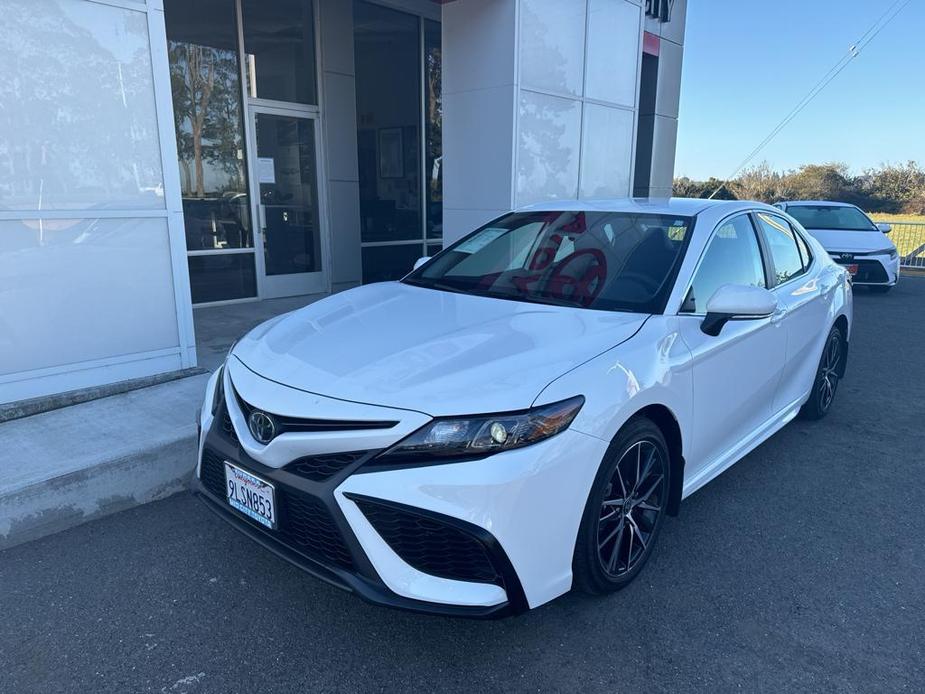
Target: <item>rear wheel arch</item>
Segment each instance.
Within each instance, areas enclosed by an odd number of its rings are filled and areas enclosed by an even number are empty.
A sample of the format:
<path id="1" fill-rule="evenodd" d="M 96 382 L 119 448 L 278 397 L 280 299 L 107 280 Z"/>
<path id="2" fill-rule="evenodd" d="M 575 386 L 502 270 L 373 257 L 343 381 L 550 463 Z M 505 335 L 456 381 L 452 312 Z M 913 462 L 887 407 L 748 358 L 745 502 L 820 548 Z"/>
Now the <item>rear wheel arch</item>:
<path id="1" fill-rule="evenodd" d="M 849 345 L 848 340 L 848 334 L 849 326 L 847 317 L 843 314 L 840 314 L 832 326 L 839 328 L 842 337 L 843 355 L 844 355 L 837 370 L 839 378 L 844 378 L 846 371 L 848 355 L 848 349 Z"/>

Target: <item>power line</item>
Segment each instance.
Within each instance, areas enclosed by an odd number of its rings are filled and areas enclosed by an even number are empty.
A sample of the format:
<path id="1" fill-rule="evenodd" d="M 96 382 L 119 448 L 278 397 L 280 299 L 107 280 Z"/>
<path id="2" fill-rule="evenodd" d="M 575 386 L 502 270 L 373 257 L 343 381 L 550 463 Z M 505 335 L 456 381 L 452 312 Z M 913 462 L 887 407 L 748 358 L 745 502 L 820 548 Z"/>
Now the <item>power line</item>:
<path id="1" fill-rule="evenodd" d="M 885 12 L 863 33 L 859 39 L 849 46 L 847 53 L 840 58 L 807 93 L 796 105 L 748 155 L 739 165 L 710 195 L 710 200 L 731 180 L 788 124 L 843 70 L 847 67 L 880 32 L 888 24 L 909 4 L 912 0 L 895 0 Z"/>

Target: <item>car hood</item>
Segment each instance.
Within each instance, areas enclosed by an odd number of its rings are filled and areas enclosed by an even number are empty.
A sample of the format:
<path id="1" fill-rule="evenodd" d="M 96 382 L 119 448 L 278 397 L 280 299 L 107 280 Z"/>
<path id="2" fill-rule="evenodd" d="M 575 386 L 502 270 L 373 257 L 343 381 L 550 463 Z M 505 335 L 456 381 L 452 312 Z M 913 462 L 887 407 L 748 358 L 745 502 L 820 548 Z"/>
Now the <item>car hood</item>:
<path id="1" fill-rule="evenodd" d="M 828 252 L 866 252 L 885 249 L 893 246 L 892 242 L 886 235 L 879 231 L 848 231 L 842 230 L 808 229 L 808 233 L 818 240 Z"/>
<path id="2" fill-rule="evenodd" d="M 631 337 L 644 323 L 648 315 L 551 306 L 460 294 L 389 282 L 364 286 L 331 296 L 256 327 L 236 344 L 232 354 L 259 376 L 308 392 L 351 401 L 414 410 L 434 416 L 517 410 L 529 407 L 545 386 L 560 375 Z"/>

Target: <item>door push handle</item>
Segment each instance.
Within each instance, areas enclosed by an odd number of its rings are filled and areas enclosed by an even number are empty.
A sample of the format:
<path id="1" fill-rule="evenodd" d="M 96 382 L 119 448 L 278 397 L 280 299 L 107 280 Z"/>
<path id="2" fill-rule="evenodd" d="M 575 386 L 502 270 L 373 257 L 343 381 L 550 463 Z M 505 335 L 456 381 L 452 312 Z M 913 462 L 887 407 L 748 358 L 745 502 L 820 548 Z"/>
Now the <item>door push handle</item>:
<path id="1" fill-rule="evenodd" d="M 258 206 L 258 230 L 261 232 L 266 229 L 266 206 L 261 203 Z"/>

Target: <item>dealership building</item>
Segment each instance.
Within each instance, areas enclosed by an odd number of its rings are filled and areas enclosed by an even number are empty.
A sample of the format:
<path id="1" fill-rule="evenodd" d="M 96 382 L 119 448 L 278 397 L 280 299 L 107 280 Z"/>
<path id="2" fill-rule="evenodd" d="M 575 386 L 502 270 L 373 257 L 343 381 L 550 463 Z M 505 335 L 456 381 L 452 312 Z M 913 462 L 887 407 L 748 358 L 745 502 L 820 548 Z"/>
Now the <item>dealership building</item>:
<path id="1" fill-rule="evenodd" d="M 686 5 L 682 0 L 79 0 L 0 0 L 4 22 L 0 53 L 0 404 L 189 368 L 197 365 L 194 307 L 296 296 L 315 297 L 366 283 L 400 278 L 421 258 L 510 209 L 542 200 L 670 195 L 673 172 Z"/>

